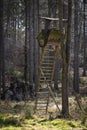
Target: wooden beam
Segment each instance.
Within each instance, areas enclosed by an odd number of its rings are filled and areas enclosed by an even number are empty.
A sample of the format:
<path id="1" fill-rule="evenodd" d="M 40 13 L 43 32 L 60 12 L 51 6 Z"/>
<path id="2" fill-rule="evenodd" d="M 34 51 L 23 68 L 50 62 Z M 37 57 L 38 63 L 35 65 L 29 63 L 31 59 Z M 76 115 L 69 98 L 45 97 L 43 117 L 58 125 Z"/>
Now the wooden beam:
<path id="1" fill-rule="evenodd" d="M 47 86 L 48 88 L 51 96 L 56 106 L 59 111 L 60 112 L 61 112 L 57 102 L 56 103 L 55 97 L 52 90 L 51 89 L 51 88 L 48 84 Z"/>
<path id="2" fill-rule="evenodd" d="M 55 18 L 45 17 L 39 17 L 42 19 L 53 21 L 59 21 L 59 18 Z M 66 19 L 62 19 L 62 21 L 67 22 L 69 20 Z"/>

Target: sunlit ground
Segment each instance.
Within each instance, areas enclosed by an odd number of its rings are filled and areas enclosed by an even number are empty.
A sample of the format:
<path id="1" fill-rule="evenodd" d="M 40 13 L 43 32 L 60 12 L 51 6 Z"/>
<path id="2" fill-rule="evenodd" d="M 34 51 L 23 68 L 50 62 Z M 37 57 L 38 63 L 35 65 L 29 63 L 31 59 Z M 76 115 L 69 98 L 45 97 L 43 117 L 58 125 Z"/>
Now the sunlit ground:
<path id="1" fill-rule="evenodd" d="M 9 102 L 11 103 L 2 102 L 1 100 L 0 105 L 0 130 L 87 130 L 87 126 L 85 122 L 85 124 L 81 124 L 81 118 L 79 119 L 80 115 L 81 116 L 79 108 L 76 109 L 76 113 L 74 112 L 75 110 L 74 106 L 74 102 L 73 98 L 70 98 L 71 103 L 71 107 L 73 107 L 71 111 L 71 114 L 74 114 L 70 116 L 72 117 L 66 120 L 62 118 L 58 117 L 55 118 L 49 113 L 48 119 L 47 117 L 41 118 L 38 116 L 33 114 L 33 111 L 34 101 L 30 101 L 26 103 L 22 102 L 17 103 L 15 102 Z M 55 114 L 53 113 L 55 112 L 51 113 L 51 114 Z"/>

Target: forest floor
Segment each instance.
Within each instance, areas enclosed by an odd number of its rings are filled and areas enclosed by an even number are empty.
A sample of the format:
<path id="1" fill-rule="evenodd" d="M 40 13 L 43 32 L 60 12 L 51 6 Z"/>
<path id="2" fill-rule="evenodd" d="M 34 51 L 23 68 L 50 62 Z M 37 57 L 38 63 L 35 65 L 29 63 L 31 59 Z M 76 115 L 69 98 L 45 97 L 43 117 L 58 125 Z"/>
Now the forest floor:
<path id="1" fill-rule="evenodd" d="M 48 109 L 48 115 L 43 117 L 41 117 L 32 113 L 34 113 L 33 109 L 34 107 L 34 100 L 30 100 L 26 102 L 20 102 L 4 101 L 0 101 L 0 130 L 87 130 L 87 77 L 81 77 L 80 82 L 80 91 L 81 95 L 77 97 L 80 103 L 80 107 L 77 100 L 71 89 L 69 91 L 69 109 L 70 117 L 66 119 L 62 117 L 60 112 L 57 109 L 54 102 L 53 101 L 51 97 Z M 61 87 L 59 93 L 56 93 L 56 99 L 59 106 L 61 112 L 62 107 L 61 92 Z M 81 110 L 80 108 L 81 105 Z"/>
<path id="2" fill-rule="evenodd" d="M 51 98 L 50 101 L 52 102 L 50 102 L 48 110 L 49 114 L 50 115 L 42 118 L 38 116 L 33 114 L 34 103 L 35 102 L 31 100 L 25 103 L 26 102 L 12 102 L 0 101 L 0 130 L 87 130 L 87 120 L 86 122 L 87 115 L 86 116 L 82 113 L 77 104 L 74 97 L 69 97 L 70 113 L 70 118 L 66 119 L 62 118 L 56 108 L 54 103 Z M 61 110 L 61 97 L 58 98 L 58 103 Z M 85 101 L 87 101 L 87 97 L 83 97 L 82 100 Z M 51 112 L 50 114 L 50 110 L 51 108 Z M 83 102 L 85 103 L 87 102 Z M 87 114 L 87 110 L 86 113 Z M 85 118 L 85 122 L 84 120 Z M 86 104 L 85 105 L 87 106 Z"/>

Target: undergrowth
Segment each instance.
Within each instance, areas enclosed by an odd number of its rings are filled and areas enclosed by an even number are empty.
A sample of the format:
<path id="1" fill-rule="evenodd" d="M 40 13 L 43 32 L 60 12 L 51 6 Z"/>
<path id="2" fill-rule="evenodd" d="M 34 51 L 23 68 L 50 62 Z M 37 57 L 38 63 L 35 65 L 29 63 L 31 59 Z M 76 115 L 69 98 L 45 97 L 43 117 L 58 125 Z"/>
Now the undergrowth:
<path id="1" fill-rule="evenodd" d="M 48 119 L 46 118 L 39 118 L 38 116 L 34 115 L 33 116 L 33 111 L 32 107 L 33 108 L 31 104 L 27 103 L 25 106 L 23 103 L 23 105 L 19 103 L 20 104 L 14 105 L 13 106 L 9 108 L 9 112 L 7 108 L 7 112 L 5 106 L 3 108 L 3 112 L 1 112 L 0 117 L 0 130 L 75 130 L 73 129 L 77 130 L 79 129 L 83 130 L 87 130 L 87 128 L 84 122 L 84 120 L 83 118 L 83 122 L 77 120 L 77 121 L 70 119 L 64 119 L 62 118 L 58 119 L 60 118 L 50 120 L 48 117 Z M 11 109 L 11 113 L 10 111 Z M 2 109 L 2 106 L 1 107 Z"/>

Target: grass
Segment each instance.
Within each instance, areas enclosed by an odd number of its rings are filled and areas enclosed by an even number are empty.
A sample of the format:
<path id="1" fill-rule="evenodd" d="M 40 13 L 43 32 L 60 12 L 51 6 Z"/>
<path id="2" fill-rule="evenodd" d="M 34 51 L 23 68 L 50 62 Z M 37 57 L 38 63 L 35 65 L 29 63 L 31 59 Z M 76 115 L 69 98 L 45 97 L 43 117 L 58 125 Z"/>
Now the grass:
<path id="1" fill-rule="evenodd" d="M 2 102 L 0 105 L 0 130 L 87 130 L 87 129 L 86 125 L 82 124 L 81 125 L 81 120 L 74 121 L 76 120 L 74 119 L 69 119 L 71 120 L 67 119 L 67 120 L 62 118 L 58 119 L 59 118 L 50 120 L 48 117 L 48 119 L 44 118 L 39 118 L 38 116 L 34 115 L 33 114 L 32 107 L 33 109 L 33 103 L 31 102 L 26 103 L 26 105 L 23 104 L 25 103 L 20 103 L 22 102 L 15 104 L 17 103 L 10 103 L 10 106 L 8 107 Z M 73 101 L 72 103 L 74 103 Z"/>
<path id="2" fill-rule="evenodd" d="M 87 130 L 85 126 L 81 125 L 80 122 L 73 121 L 62 119 L 56 119 L 51 121 L 49 120 L 45 121 L 47 120 L 37 119 L 38 120 L 33 119 L 31 120 L 26 120 L 25 123 L 26 121 L 25 125 L 26 127 L 28 123 L 30 128 L 29 130 L 45 130 L 43 129 L 47 130 L 51 130 L 49 129 L 54 130 L 68 130 L 72 129 L 73 130 L 73 128 L 80 128 L 81 130 L 81 128 L 85 130 Z"/>
<path id="3" fill-rule="evenodd" d="M 16 116 L 5 114 L 0 114 L 0 127 L 7 126 L 11 126 L 9 125 L 14 126 L 21 126 L 21 123 L 19 122 L 19 118 Z"/>
<path id="4" fill-rule="evenodd" d="M 49 121 L 51 120 L 47 120 L 43 118 L 39 118 L 37 117 L 38 118 L 25 119 L 23 121 L 19 119 L 21 118 L 12 115 L 8 116 L 10 115 L 1 114 L 3 115 L 0 115 L 0 130 L 45 130 L 43 129 L 47 130 L 51 130 L 49 129 L 54 130 L 71 130 L 69 129 L 73 130 L 75 128 L 82 128 L 82 130 L 87 130 L 86 127 L 79 122 L 70 120 L 60 119 L 56 119 Z"/>

